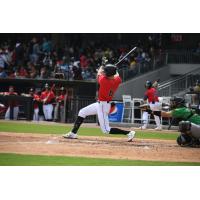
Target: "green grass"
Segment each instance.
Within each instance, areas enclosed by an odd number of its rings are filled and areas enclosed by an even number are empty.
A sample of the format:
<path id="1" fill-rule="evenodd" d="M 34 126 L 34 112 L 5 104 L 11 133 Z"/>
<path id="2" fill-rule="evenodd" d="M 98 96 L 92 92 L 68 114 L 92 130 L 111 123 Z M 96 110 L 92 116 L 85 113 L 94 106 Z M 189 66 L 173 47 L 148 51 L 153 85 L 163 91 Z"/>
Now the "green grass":
<path id="1" fill-rule="evenodd" d="M 150 161 L 128 160 L 103 159 L 97 158 L 74 157 L 54 156 L 47 156 L 31 155 L 9 154 L 0 153 L 0 166 L 200 166 L 200 163 L 190 162 L 172 162 Z"/>
<path id="2" fill-rule="evenodd" d="M 20 122 L 16 123 L 10 122 L 0 122 L 0 132 L 7 132 L 26 133 L 31 133 L 50 134 L 63 134 L 71 130 L 71 127 L 66 125 L 67 126 L 56 125 L 52 124 L 48 125 L 31 123 L 24 123 Z M 168 132 L 170 133 L 161 133 L 156 131 L 154 132 L 147 132 L 137 131 L 136 134 L 136 138 L 153 139 L 158 139 L 175 140 L 177 137 L 178 133 Z M 86 136 L 106 136 L 101 132 L 100 128 L 89 128 L 81 127 L 79 133 L 79 135 Z M 123 137 L 119 135 L 117 135 L 113 136 L 112 134 L 112 137 Z"/>

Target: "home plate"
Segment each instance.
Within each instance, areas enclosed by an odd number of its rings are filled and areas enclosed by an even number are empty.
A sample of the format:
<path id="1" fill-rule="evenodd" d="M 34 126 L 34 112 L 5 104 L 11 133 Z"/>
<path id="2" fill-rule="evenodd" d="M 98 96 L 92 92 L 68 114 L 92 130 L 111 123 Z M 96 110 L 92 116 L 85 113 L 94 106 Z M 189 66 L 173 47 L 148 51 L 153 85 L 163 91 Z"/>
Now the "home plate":
<path id="1" fill-rule="evenodd" d="M 48 140 L 48 141 L 44 143 L 46 144 L 58 144 L 60 142 L 53 140 Z"/>
<path id="2" fill-rule="evenodd" d="M 147 146 L 145 146 L 144 149 L 148 149 L 146 150 L 151 149 Z"/>

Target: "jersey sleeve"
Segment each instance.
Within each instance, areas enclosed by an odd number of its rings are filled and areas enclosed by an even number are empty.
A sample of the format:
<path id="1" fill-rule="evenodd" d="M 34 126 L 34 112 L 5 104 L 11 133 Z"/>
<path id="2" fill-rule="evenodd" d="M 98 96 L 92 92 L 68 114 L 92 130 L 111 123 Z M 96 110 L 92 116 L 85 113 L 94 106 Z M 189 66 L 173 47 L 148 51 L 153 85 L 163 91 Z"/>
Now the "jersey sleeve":
<path id="1" fill-rule="evenodd" d="M 191 115 L 191 111 L 189 109 L 185 108 L 178 108 L 173 110 L 172 111 L 172 117 L 176 118 L 187 119 L 189 115 L 190 116 Z"/>
<path id="2" fill-rule="evenodd" d="M 99 75 L 97 78 L 98 83 L 99 83 L 106 77 L 103 75 Z"/>
<path id="3" fill-rule="evenodd" d="M 116 76 L 115 79 L 120 85 L 122 82 L 122 80 L 120 76 Z"/>

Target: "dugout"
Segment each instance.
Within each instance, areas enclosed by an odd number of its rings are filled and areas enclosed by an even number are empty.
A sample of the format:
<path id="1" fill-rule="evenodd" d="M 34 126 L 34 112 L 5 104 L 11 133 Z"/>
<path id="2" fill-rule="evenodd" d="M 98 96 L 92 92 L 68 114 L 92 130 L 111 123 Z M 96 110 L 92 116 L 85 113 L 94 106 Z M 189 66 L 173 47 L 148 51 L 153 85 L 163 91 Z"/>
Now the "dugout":
<path id="1" fill-rule="evenodd" d="M 42 91 L 46 82 L 47 83 L 51 86 L 55 83 L 55 93 L 57 93 L 62 86 L 67 89 L 68 95 L 70 96 L 70 100 L 69 100 L 65 103 L 66 115 L 66 122 L 73 122 L 75 113 L 77 113 L 80 108 L 86 106 L 88 103 L 95 102 L 96 90 L 96 82 L 94 81 L 70 81 L 55 79 L 0 79 L 0 92 L 7 92 L 10 85 L 14 86 L 15 90 L 19 95 L 17 96 L 6 96 L 0 95 L 0 103 L 2 103 L 6 105 L 8 101 L 15 99 L 19 102 L 20 108 L 19 117 L 17 118 L 21 119 L 32 120 L 33 112 L 33 102 L 32 98 L 23 96 L 20 95 L 23 93 L 28 93 L 30 88 L 34 88 L 39 91 L 39 90 Z M 88 123 L 95 120 L 93 118 L 92 120 L 88 119 Z"/>

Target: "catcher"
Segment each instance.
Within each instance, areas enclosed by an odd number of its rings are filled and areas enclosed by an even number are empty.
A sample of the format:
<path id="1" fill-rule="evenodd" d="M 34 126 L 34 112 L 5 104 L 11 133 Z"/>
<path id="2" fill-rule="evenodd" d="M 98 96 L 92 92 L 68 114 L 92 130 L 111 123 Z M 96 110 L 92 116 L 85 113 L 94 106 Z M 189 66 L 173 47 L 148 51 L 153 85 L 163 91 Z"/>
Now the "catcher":
<path id="1" fill-rule="evenodd" d="M 181 119 L 183 121 L 179 122 L 179 131 L 181 132 L 177 139 L 177 143 L 182 147 L 189 146 L 193 147 L 200 146 L 200 115 L 197 114 L 194 109 L 189 108 L 185 107 L 185 102 L 184 98 L 180 97 L 173 97 L 170 101 L 170 109 L 172 110 L 167 112 L 163 111 L 161 112 L 161 116 L 164 117 L 171 118 L 169 117 Z"/>
<path id="2" fill-rule="evenodd" d="M 98 115 L 98 119 L 99 121 L 100 127 L 103 133 L 108 134 L 123 134 L 128 136 L 128 142 L 132 141 L 134 137 L 135 133 L 135 131 L 128 131 L 117 128 L 112 128 L 109 126 L 109 122 L 108 115 L 110 111 L 111 107 L 111 102 L 113 98 L 114 94 L 122 81 L 118 73 L 117 72 L 116 66 L 115 66 L 111 64 L 106 64 L 104 68 L 102 65 L 98 71 L 97 76 L 97 80 L 99 85 L 98 96 L 98 101 L 85 107 L 80 110 L 77 118 L 74 124 L 72 131 L 67 134 L 63 135 L 64 138 L 75 139 L 77 138 L 77 133 L 81 125 L 86 117 L 92 115 Z"/>

